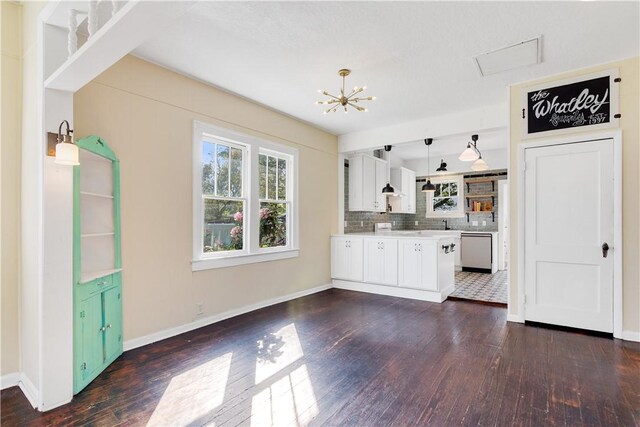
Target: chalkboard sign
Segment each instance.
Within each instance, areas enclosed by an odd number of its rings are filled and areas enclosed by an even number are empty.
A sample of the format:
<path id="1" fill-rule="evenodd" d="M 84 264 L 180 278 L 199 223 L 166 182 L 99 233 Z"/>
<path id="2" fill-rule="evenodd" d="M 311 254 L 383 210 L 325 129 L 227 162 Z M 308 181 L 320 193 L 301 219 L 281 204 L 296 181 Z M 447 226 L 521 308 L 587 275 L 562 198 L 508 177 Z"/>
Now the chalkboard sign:
<path id="1" fill-rule="evenodd" d="M 613 115 L 617 113 L 617 83 L 613 83 L 613 75 L 600 73 L 597 77 L 589 78 L 582 76 L 580 80 L 554 86 L 540 87 L 526 90 L 526 135 L 530 136 L 537 134 L 561 130 L 568 132 L 576 128 L 588 126 L 609 127 L 613 121 Z"/>

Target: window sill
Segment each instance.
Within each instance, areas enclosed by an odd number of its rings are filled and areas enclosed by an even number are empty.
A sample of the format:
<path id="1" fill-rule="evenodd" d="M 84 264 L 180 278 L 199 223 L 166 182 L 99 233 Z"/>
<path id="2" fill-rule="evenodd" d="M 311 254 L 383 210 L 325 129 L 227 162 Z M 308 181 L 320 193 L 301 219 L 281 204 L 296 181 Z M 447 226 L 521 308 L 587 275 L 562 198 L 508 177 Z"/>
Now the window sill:
<path id="1" fill-rule="evenodd" d="M 201 271 L 211 269 L 222 268 L 248 264 L 264 262 L 292 258 L 299 256 L 299 249 L 285 249 L 283 250 L 273 251 L 262 253 L 235 255 L 225 256 L 227 257 L 212 258 L 196 259 L 192 261 L 192 271 Z"/>

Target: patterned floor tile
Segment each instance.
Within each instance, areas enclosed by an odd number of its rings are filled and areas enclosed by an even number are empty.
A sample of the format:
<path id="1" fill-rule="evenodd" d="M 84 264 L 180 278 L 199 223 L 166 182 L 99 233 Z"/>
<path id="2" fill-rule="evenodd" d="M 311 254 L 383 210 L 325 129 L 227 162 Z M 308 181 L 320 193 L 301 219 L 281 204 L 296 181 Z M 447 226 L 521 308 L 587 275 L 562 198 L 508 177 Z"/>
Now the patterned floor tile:
<path id="1" fill-rule="evenodd" d="M 456 272 L 455 276 L 456 286 L 456 290 L 450 296 L 467 299 L 503 303 L 507 303 L 507 272 L 505 269 L 494 274 L 470 272 Z"/>

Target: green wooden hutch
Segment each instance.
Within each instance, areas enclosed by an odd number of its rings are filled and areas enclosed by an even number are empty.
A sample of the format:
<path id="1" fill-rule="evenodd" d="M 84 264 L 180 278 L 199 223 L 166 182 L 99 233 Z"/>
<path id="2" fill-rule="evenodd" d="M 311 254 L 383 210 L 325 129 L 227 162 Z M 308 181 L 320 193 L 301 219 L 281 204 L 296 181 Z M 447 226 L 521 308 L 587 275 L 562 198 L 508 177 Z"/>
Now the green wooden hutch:
<path id="1" fill-rule="evenodd" d="M 122 294 L 119 160 L 103 139 L 97 136 L 90 136 L 75 141 L 79 148 L 80 166 L 74 166 L 73 201 L 74 205 L 73 234 L 74 355 L 74 394 L 80 392 L 123 352 L 122 327 Z"/>

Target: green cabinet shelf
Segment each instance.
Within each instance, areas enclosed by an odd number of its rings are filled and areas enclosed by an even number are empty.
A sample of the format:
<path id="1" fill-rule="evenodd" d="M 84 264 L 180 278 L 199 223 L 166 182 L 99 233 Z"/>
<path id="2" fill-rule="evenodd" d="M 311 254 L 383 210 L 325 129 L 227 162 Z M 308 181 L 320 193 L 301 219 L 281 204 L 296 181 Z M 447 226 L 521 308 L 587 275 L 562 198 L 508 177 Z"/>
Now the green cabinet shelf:
<path id="1" fill-rule="evenodd" d="M 74 356 L 74 394 L 80 392 L 123 352 L 122 323 L 122 296 L 119 162 L 115 154 L 99 136 L 90 136 L 76 141 L 80 151 L 80 165 L 74 167 L 73 189 L 74 193 L 73 244 Z"/>

